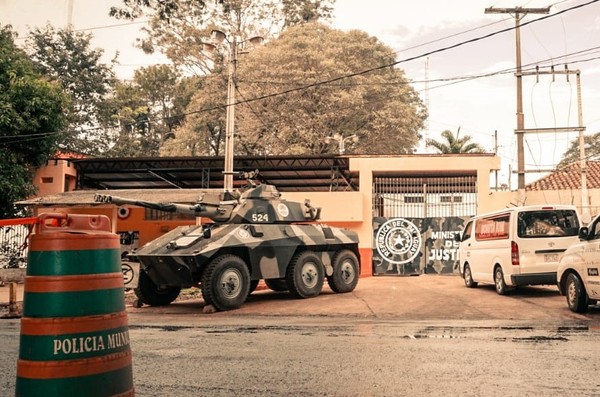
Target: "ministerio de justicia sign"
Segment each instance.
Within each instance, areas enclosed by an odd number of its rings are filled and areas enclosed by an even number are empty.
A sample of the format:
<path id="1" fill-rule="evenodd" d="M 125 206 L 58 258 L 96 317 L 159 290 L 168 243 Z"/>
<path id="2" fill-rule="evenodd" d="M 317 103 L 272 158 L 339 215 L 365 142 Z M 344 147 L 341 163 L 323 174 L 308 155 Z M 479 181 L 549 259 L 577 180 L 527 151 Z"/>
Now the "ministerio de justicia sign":
<path id="1" fill-rule="evenodd" d="M 458 268 L 458 244 L 455 240 L 455 235 L 461 232 L 468 217 L 393 218 L 375 217 L 373 221 L 374 240 L 373 245 L 373 275 L 406 275 L 427 273 L 440 274 L 456 273 Z"/>

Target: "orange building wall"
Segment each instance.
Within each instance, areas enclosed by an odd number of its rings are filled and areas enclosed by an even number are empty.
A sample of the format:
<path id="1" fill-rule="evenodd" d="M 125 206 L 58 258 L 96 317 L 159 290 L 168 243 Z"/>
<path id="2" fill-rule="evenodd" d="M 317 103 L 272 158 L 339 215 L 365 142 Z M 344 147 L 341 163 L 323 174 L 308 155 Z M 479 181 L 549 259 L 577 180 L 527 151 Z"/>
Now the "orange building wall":
<path id="1" fill-rule="evenodd" d="M 63 159 L 59 159 L 55 160 L 49 160 L 46 166 L 38 168 L 34 177 L 34 184 L 38 189 L 36 196 L 40 197 L 74 190 L 76 183 L 76 171 L 71 162 Z"/>
<path id="2" fill-rule="evenodd" d="M 510 199 L 508 194 L 501 196 L 490 192 L 490 172 L 500 167 L 499 157 L 489 155 L 473 156 L 406 155 L 404 156 L 358 156 L 350 158 L 350 170 L 360 172 L 360 191 L 328 192 L 286 192 L 281 196 L 286 200 L 302 202 L 306 199 L 310 199 L 313 206 L 322 208 L 321 221 L 335 227 L 343 227 L 356 231 L 359 235 L 360 242 L 359 249 L 362 263 L 361 276 L 372 275 L 373 230 L 372 219 L 372 190 L 373 176 L 375 172 L 404 170 L 476 170 L 478 182 L 478 212 L 484 212 L 505 207 Z M 106 215 L 113 220 L 113 232 L 139 231 L 139 242 L 140 246 L 179 226 L 194 224 L 194 221 L 144 221 L 144 208 L 130 207 L 129 216 L 124 219 L 119 219 L 117 207 L 63 208 L 63 212 Z M 66 160 L 58 160 L 39 170 L 36 176 L 36 184 L 39 188 L 39 196 L 54 194 L 73 189 L 76 178 L 75 171 Z M 39 207 L 38 212 L 48 212 L 57 210 Z M 52 178 L 53 184 L 41 183 L 44 178 Z"/>

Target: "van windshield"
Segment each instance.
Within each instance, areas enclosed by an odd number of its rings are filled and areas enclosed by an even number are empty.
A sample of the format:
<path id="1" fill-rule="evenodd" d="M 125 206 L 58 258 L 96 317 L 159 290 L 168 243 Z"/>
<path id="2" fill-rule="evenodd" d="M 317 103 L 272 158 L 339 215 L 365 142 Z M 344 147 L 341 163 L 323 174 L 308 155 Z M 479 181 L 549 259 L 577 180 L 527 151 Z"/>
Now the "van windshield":
<path id="1" fill-rule="evenodd" d="M 573 236 L 578 236 L 579 224 L 578 218 L 574 210 L 536 210 L 534 211 L 526 211 L 518 213 L 518 236 L 522 238 L 537 238 L 550 237 Z"/>

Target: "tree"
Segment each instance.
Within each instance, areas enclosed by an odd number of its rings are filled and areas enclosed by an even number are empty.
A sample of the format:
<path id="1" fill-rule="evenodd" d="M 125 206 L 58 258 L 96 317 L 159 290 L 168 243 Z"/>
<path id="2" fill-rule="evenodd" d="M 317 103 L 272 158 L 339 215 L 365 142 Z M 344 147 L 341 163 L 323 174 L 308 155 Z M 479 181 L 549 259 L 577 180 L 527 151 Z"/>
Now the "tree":
<path id="1" fill-rule="evenodd" d="M 402 70 L 392 67 L 377 67 L 391 64 L 396 60 L 394 51 L 366 33 L 357 30 L 345 32 L 317 23 L 310 23 L 288 29 L 277 39 L 255 49 L 239 61 L 238 75 L 240 104 L 235 108 L 239 116 L 236 131 L 236 148 L 239 153 L 284 154 L 302 154 L 335 153 L 339 149 L 336 142 L 326 143 L 326 137 L 338 134 L 342 136 L 358 135 L 358 141 L 346 143 L 346 152 L 357 152 L 367 154 L 393 154 L 412 153 L 419 139 L 418 131 L 422 128 L 427 113 L 417 94 L 409 84 Z"/>
<path id="2" fill-rule="evenodd" d="M 418 131 L 422 128 L 426 112 L 416 92 L 411 88 L 402 71 L 395 68 L 383 68 L 367 73 L 361 73 L 376 66 L 394 63 L 394 51 L 361 31 L 344 32 L 332 29 L 320 24 L 304 24 L 289 29 L 278 38 L 241 56 L 238 63 L 236 105 L 235 151 L 239 154 L 296 154 L 338 152 L 337 142 L 327 143 L 325 138 L 337 133 L 342 136 L 357 135 L 360 140 L 346 144 L 347 152 L 357 152 L 369 154 L 388 154 L 411 153 L 419 138 Z M 197 92 L 187 109 L 190 115 L 181 129 L 177 130 L 175 140 L 169 143 L 172 153 L 221 155 L 225 128 L 226 76 L 216 74 L 206 79 L 203 89 Z M 338 78 L 335 82 L 324 84 L 319 82 Z"/>
<path id="3" fill-rule="evenodd" d="M 600 159 L 600 131 L 592 135 L 584 136 L 584 147 L 586 160 L 596 160 Z M 563 168 L 569 165 L 580 161 L 580 149 L 579 138 L 572 140 L 569 147 L 563 156 L 557 168 Z"/>
<path id="4" fill-rule="evenodd" d="M 113 146 L 104 155 L 111 157 L 126 157 L 158 156 L 160 148 L 167 139 L 173 136 L 173 129 L 179 125 L 184 119 L 183 114 L 193 92 L 195 79 L 190 78 L 182 79 L 175 69 L 167 65 L 156 65 L 145 68 L 135 70 L 133 81 L 129 82 L 118 82 L 112 95 L 106 103 L 107 118 L 111 120 L 111 124 L 117 126 Z"/>
<path id="5" fill-rule="evenodd" d="M 70 29 L 55 29 L 50 24 L 43 28 L 35 28 L 30 31 L 27 41 L 27 50 L 38 71 L 51 80 L 60 83 L 71 99 L 71 105 L 67 110 L 68 129 L 69 133 L 61 144 L 63 150 L 89 154 L 98 154 L 104 152 L 109 144 L 103 128 L 98 128 L 102 121 L 100 115 L 102 104 L 115 81 L 112 65 L 105 65 L 100 61 L 104 50 L 91 48 L 91 34 L 76 32 Z"/>
<path id="6" fill-rule="evenodd" d="M 215 62 L 219 64 L 219 59 L 204 51 L 203 43 L 210 41 L 211 31 L 216 28 L 223 31 L 229 36 L 235 36 L 237 40 L 244 41 L 258 34 L 267 37 L 275 36 L 287 27 L 315 20 L 330 18 L 332 14 L 332 6 L 335 0 L 219 0 L 215 1 L 189 0 L 123 0 L 123 7 L 111 7 L 110 15 L 116 18 L 133 20 L 145 16 L 150 18 L 148 27 L 144 29 L 146 36 L 138 41 L 139 47 L 149 54 L 158 50 L 162 52 L 178 67 L 201 76 L 210 72 Z"/>
<path id="7" fill-rule="evenodd" d="M 24 52 L 15 46 L 14 39 L 15 35 L 10 26 L 0 27 L 0 218 L 14 217 L 19 213 L 13 202 L 26 198 L 36 192 L 32 182 L 32 169 L 43 164 L 49 156 L 54 154 L 62 137 L 61 131 L 67 121 L 63 115 L 69 101 L 58 83 L 48 81 L 37 73 L 32 62 Z"/>
<path id="8" fill-rule="evenodd" d="M 444 142 L 431 139 L 427 140 L 426 144 L 433 147 L 443 154 L 475 153 L 483 153 L 486 151 L 479 144 L 471 142 L 472 138 L 471 136 L 467 135 L 462 138 L 459 138 L 460 131 L 460 127 L 459 127 L 455 136 L 451 131 L 447 130 L 443 131 L 441 135 L 446 141 Z"/>
<path id="9" fill-rule="evenodd" d="M 163 144 L 161 148 L 161 155 L 165 156 L 186 155 L 192 156 L 205 155 L 223 155 L 225 132 L 226 111 L 223 105 L 226 101 L 227 79 L 221 74 L 213 74 L 201 79 L 201 83 L 192 98 L 187 108 L 187 115 L 184 123 L 174 131 L 174 136 Z"/>

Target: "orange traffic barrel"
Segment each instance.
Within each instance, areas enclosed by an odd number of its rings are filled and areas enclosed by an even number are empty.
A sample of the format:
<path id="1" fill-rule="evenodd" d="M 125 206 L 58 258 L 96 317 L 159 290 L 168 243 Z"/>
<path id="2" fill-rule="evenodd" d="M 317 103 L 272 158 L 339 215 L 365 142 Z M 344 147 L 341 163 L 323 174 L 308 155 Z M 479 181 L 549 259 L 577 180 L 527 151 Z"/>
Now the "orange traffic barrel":
<path id="1" fill-rule="evenodd" d="M 19 355 L 17 366 L 16 396 L 83 396 L 87 397 L 134 396 L 131 354 L 127 315 L 125 308 L 123 278 L 120 263 L 120 245 L 119 236 L 111 232 L 110 221 L 106 216 L 51 213 L 40 215 L 34 232 L 30 237 L 27 269 L 24 286 Z"/>

